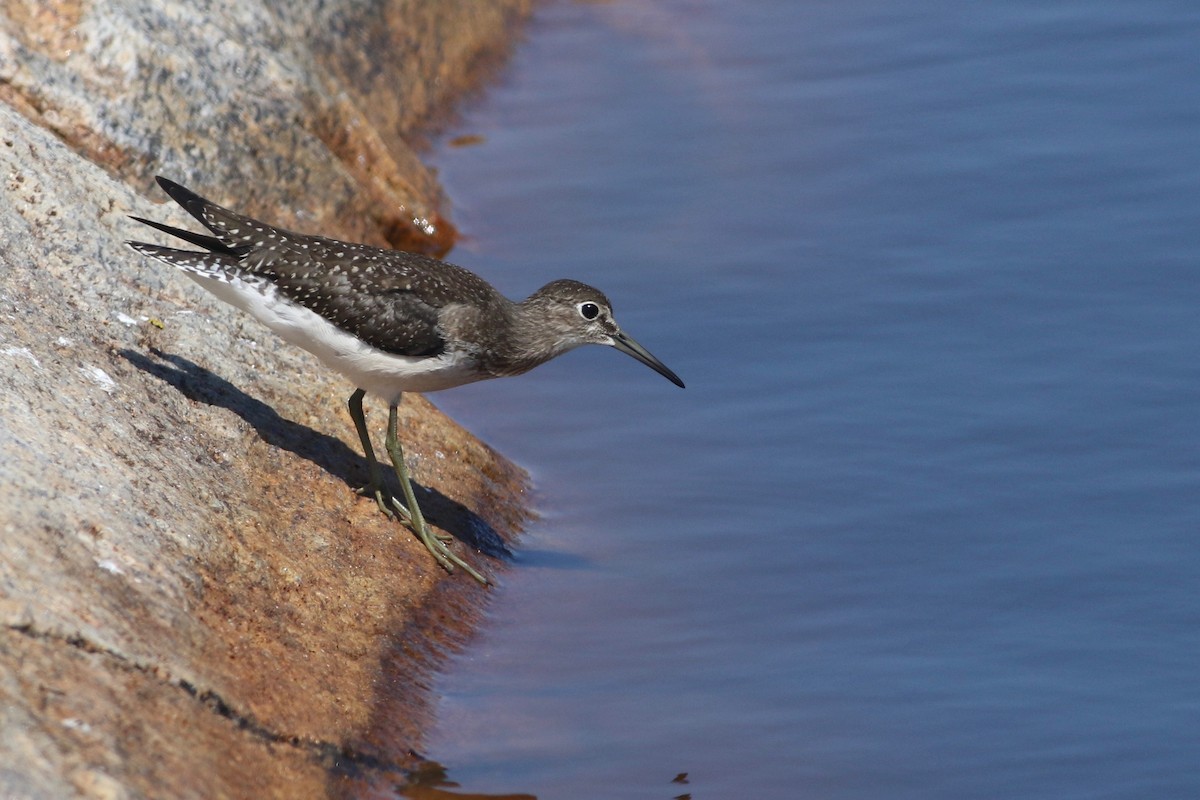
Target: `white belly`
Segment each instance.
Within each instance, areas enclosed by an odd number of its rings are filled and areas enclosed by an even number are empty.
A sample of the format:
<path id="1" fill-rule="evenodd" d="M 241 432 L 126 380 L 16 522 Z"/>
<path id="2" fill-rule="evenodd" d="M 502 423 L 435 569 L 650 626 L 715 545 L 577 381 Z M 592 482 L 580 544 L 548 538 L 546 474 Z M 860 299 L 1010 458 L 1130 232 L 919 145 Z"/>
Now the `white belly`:
<path id="1" fill-rule="evenodd" d="M 330 368 L 346 376 L 354 385 L 391 403 L 396 401 L 402 392 L 433 392 L 480 380 L 486 376 L 473 369 L 473 362 L 466 356 L 446 354 L 435 357 L 412 357 L 386 353 L 368 345 L 306 308 L 283 300 L 274 286 L 265 281 L 259 282 L 235 277 L 223 280 L 183 269 L 191 279 L 222 300 L 250 314 L 285 340 L 313 354 Z"/>

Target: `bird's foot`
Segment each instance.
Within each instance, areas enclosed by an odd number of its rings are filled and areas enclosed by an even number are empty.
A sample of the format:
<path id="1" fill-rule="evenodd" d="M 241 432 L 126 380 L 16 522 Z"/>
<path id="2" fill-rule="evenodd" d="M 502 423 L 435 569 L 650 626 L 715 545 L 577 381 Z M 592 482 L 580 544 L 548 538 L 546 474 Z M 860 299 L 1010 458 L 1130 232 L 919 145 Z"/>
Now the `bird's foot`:
<path id="1" fill-rule="evenodd" d="M 373 487 L 368 485 L 357 490 L 358 494 L 365 497 L 373 497 L 382 512 L 390 519 L 398 518 L 405 525 L 414 531 L 437 561 L 449 572 L 453 572 L 456 565 L 461 567 L 470 575 L 484 585 L 491 585 L 488 580 L 449 550 L 448 545 L 454 538 L 448 534 L 434 531 L 422 519 L 418 522 L 406 506 L 393 496 L 385 493 L 381 487 Z"/>
<path id="2" fill-rule="evenodd" d="M 412 514 L 406 506 L 393 496 L 389 498 L 396 515 L 398 515 L 402 523 L 409 527 L 420 535 L 423 535 L 417 525 Z M 448 534 L 439 532 L 434 532 L 426 524 L 426 532 L 442 543 L 449 543 L 455 538 Z M 389 517 L 393 515 L 389 510 Z"/>
<path id="3" fill-rule="evenodd" d="M 367 485 L 356 490 L 357 494 L 364 497 L 370 497 L 374 498 L 381 512 L 389 518 L 394 518 L 395 514 L 389 506 L 388 500 L 399 505 L 394 497 L 386 495 L 382 487 L 374 485 Z M 404 509 L 405 521 L 408 522 L 407 509 Z"/>
<path id="4" fill-rule="evenodd" d="M 460 567 L 470 576 L 485 586 L 491 585 L 487 579 L 449 549 L 448 542 L 452 540 L 450 536 L 441 534 L 435 535 L 422 518 L 415 519 L 406 507 L 394 498 L 392 498 L 394 508 L 404 521 L 415 533 L 438 563 L 448 572 L 453 573 L 455 567 Z"/>

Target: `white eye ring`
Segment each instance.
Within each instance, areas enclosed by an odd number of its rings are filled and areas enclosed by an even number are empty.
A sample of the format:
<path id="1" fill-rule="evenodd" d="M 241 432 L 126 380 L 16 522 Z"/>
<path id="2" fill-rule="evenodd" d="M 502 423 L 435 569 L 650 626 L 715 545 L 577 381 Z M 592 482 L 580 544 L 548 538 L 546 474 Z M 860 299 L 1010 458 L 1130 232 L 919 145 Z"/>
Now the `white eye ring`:
<path id="1" fill-rule="evenodd" d="M 584 319 L 593 320 L 597 318 L 600 314 L 600 308 L 598 304 L 590 301 L 578 303 L 577 308 L 580 314 Z"/>

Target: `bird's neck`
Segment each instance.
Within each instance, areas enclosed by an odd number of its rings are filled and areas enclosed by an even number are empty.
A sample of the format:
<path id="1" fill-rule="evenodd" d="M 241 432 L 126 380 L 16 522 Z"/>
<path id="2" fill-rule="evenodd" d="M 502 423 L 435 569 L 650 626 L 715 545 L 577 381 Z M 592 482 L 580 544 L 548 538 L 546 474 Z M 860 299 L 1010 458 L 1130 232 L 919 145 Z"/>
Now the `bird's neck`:
<path id="1" fill-rule="evenodd" d="M 497 349 L 503 353 L 504 367 L 500 374 L 509 375 L 521 374 L 573 348 L 545 324 L 545 308 L 531 299 L 523 302 L 511 304 L 506 315 L 506 332 Z"/>

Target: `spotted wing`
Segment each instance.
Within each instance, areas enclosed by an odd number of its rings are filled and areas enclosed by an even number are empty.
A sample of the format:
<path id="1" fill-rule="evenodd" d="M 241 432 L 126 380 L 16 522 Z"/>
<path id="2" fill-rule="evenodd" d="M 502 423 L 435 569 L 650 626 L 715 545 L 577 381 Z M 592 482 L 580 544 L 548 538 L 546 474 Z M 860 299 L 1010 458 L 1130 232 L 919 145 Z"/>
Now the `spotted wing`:
<path id="1" fill-rule="evenodd" d="M 465 269 L 421 255 L 293 233 L 230 211 L 161 176 L 157 182 L 177 202 L 215 235 L 208 236 L 137 218 L 143 222 L 208 250 L 205 254 L 131 242 L 138 250 L 186 267 L 183 262 L 219 262 L 221 268 L 268 280 L 284 295 L 376 348 L 401 355 L 432 356 L 445 352 L 446 343 L 438 321 L 443 308 L 463 301 L 487 304 L 496 292 L 485 282 Z"/>

